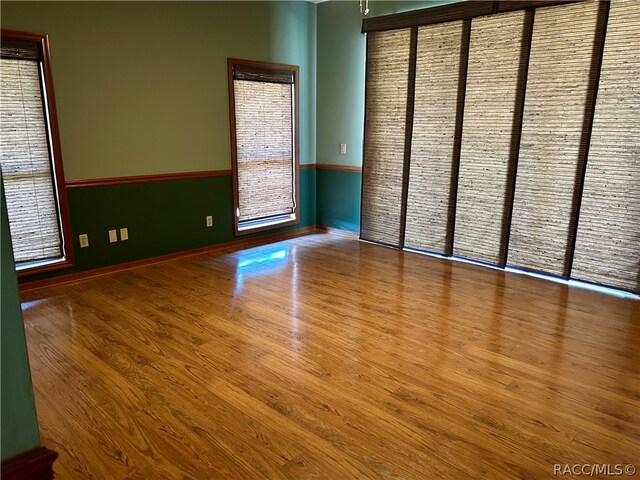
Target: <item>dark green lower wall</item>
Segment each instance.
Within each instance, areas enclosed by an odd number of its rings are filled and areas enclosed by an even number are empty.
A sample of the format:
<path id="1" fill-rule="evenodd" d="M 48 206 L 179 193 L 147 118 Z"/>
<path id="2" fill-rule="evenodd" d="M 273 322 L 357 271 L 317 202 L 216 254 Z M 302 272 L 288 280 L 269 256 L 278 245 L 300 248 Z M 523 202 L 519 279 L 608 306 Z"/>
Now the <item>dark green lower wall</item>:
<path id="1" fill-rule="evenodd" d="M 88 270 L 231 241 L 235 240 L 233 223 L 232 180 L 230 176 L 162 181 L 103 186 L 72 188 L 67 190 L 75 261 L 73 268 L 24 277 L 20 281 L 29 281 Z M 300 174 L 300 206 L 301 220 L 299 225 L 251 235 L 256 236 L 316 224 L 356 232 L 360 230 L 361 173 L 321 169 L 301 169 Z M 128 228 L 129 240 L 109 243 L 107 230 L 124 228 Z M 78 238 L 79 234 L 88 234 L 90 247 L 80 248 Z M 213 215 L 214 226 L 208 229 L 204 222 L 207 215 Z"/>
<path id="2" fill-rule="evenodd" d="M 235 240 L 233 225 L 232 176 L 174 180 L 104 186 L 72 188 L 67 190 L 73 243 L 76 265 L 72 268 L 22 278 L 21 281 L 28 281 L 87 270 L 231 241 Z M 270 233 L 316 224 L 316 173 L 314 169 L 300 170 L 300 224 L 263 233 Z M 117 229 L 128 227 L 129 240 L 109 243 L 108 230 Z M 89 235 L 89 247 L 80 249 L 78 237 L 81 233 Z M 208 214 L 213 216 L 214 227 L 206 227 L 205 218 Z"/>
<path id="3" fill-rule="evenodd" d="M 317 223 L 327 227 L 358 232 L 360 228 L 360 215 L 362 174 L 358 172 L 349 172 L 334 170 L 318 169 L 316 173 L 317 177 Z"/>

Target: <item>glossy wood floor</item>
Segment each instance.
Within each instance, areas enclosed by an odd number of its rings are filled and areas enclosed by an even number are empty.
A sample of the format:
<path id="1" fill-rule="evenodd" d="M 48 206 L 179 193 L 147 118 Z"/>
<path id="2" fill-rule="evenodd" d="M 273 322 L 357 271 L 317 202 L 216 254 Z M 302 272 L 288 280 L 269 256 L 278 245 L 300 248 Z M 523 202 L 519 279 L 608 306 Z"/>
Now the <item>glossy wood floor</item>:
<path id="1" fill-rule="evenodd" d="M 79 282 L 25 293 L 23 306 L 39 420 L 44 444 L 61 453 L 55 467 L 60 479 L 249 479 L 253 478 L 330 479 L 532 479 L 553 478 L 554 463 L 640 463 L 640 303 L 519 275 L 397 251 L 328 234 L 317 234 L 260 247 L 190 257 Z"/>

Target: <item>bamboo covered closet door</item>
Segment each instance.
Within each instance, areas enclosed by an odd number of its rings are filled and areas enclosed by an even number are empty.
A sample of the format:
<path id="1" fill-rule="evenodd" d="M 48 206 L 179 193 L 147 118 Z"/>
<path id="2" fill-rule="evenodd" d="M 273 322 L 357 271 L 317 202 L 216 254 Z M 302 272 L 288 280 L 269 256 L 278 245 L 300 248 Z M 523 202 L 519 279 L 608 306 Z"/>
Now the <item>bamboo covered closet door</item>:
<path id="1" fill-rule="evenodd" d="M 507 234 L 505 222 L 508 206 L 510 202 L 513 180 L 511 173 L 513 142 L 512 129 L 516 116 L 516 107 L 519 96 L 518 81 L 522 66 L 523 57 L 521 47 L 527 14 L 524 10 L 510 13 L 477 18 L 472 20 L 465 101 L 453 251 L 454 255 L 493 264 L 502 264 Z"/>
<path id="2" fill-rule="evenodd" d="M 441 253 L 450 253 L 452 239 L 450 235 L 455 209 L 455 185 L 457 181 L 457 158 L 459 154 L 459 137 L 457 117 L 464 97 L 464 87 L 460 77 L 465 75 L 468 32 L 463 21 L 419 27 L 418 31 L 415 100 L 410 172 L 408 187 L 407 213 L 405 237 L 405 247 Z"/>
<path id="3" fill-rule="evenodd" d="M 579 218 L 573 266 L 572 277 L 592 282 L 640 292 L 640 33 L 640 3 L 636 0 L 612 0 L 610 9 L 590 146 Z"/>
<path id="4" fill-rule="evenodd" d="M 386 245 L 474 261 L 513 270 L 532 271 L 565 279 L 576 279 L 640 293 L 640 33 L 640 0 L 533 0 L 485 2 L 471 1 L 363 20 L 363 30 L 367 35 L 367 56 L 361 238 Z"/>
<path id="5" fill-rule="evenodd" d="M 370 33 L 367 38 L 367 67 L 365 138 L 364 150 L 361 225 L 361 238 L 393 246 L 401 246 L 401 225 L 403 221 L 402 203 L 404 172 L 405 129 L 406 121 L 411 29 Z"/>
<path id="6" fill-rule="evenodd" d="M 585 117 L 593 100 L 597 62 L 593 58 L 594 47 L 600 42 L 602 28 L 598 28 L 598 16 L 600 5 L 596 2 L 584 2 L 571 5 L 562 5 L 536 9 L 533 28 L 517 172 L 508 255 L 508 264 L 567 277 L 575 225 L 577 192 L 585 160 Z"/>

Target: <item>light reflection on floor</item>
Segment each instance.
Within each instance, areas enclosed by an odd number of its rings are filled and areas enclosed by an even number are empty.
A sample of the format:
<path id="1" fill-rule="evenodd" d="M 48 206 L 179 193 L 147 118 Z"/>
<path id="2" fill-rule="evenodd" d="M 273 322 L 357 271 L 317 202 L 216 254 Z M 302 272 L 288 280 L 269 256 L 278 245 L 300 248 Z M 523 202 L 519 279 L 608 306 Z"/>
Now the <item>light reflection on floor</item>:
<path id="1" fill-rule="evenodd" d="M 22 310 L 27 310 L 33 307 L 35 307 L 46 302 L 50 300 L 52 298 L 47 297 L 47 298 L 38 299 L 29 301 L 25 301 L 21 303 L 21 306 Z"/>
<path id="2" fill-rule="evenodd" d="M 245 279 L 255 276 L 274 273 L 287 265 L 290 252 L 288 247 L 281 244 L 274 244 L 250 249 L 237 252 L 234 256 L 236 262 L 236 282 L 234 292 L 234 296 L 239 295 L 242 291 Z"/>
<path id="3" fill-rule="evenodd" d="M 289 302 L 287 306 L 289 311 L 288 317 L 290 321 L 290 334 L 294 356 L 302 349 L 301 334 L 299 330 L 298 291 L 298 267 L 296 259 L 296 246 L 279 244 L 267 245 L 235 253 L 233 258 L 236 262 L 235 273 L 236 280 L 234 291 L 234 299 L 242 294 L 245 280 L 252 277 L 270 275 L 286 267 L 291 267 L 290 290 L 288 297 Z M 283 298 L 288 296 L 283 293 Z"/>

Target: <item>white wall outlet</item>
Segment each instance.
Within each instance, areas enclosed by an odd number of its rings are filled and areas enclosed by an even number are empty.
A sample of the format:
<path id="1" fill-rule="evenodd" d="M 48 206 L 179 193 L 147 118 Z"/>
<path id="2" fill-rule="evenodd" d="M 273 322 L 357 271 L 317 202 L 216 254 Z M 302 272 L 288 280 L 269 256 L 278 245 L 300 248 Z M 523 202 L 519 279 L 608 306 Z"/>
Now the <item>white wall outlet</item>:
<path id="1" fill-rule="evenodd" d="M 347 144 L 345 143 L 341 143 L 339 147 L 339 153 L 344 155 L 345 154 L 347 153 Z"/>
<path id="2" fill-rule="evenodd" d="M 80 235 L 79 236 L 79 240 L 80 246 L 81 248 L 85 248 L 89 246 L 88 235 L 86 234 L 82 234 Z"/>
<path id="3" fill-rule="evenodd" d="M 212 227 L 213 225 L 213 217 L 211 216 L 206 216 L 206 226 L 208 227 Z"/>
<path id="4" fill-rule="evenodd" d="M 108 231 L 109 237 L 109 242 L 112 243 L 117 242 L 118 240 L 117 235 L 117 231 L 115 230 L 110 230 Z"/>
<path id="5" fill-rule="evenodd" d="M 120 240 L 123 241 L 128 240 L 128 228 L 124 227 L 126 228 L 120 228 Z"/>

